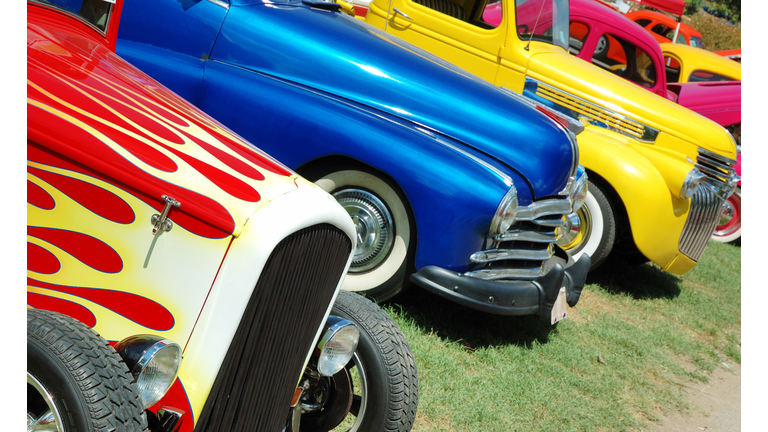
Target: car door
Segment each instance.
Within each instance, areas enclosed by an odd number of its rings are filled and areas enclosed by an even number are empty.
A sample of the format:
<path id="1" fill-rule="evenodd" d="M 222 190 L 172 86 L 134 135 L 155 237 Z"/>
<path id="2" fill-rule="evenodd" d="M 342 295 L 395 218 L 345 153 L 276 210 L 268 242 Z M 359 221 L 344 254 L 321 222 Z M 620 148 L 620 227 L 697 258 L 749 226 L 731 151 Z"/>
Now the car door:
<path id="1" fill-rule="evenodd" d="M 435 54 L 490 82 L 494 82 L 498 70 L 499 52 L 503 45 L 506 34 L 506 16 L 502 20 L 498 28 L 482 19 L 487 0 L 467 0 L 462 3 L 451 0 L 400 0 L 395 2 L 373 2 L 367 20 L 386 19 L 386 31 L 422 47 Z M 383 24 L 374 26 L 384 28 Z"/>
<path id="2" fill-rule="evenodd" d="M 209 57 L 214 43 L 228 10 L 229 4 L 228 0 L 125 0 L 123 8 L 117 46 L 117 54 L 124 58 L 192 103 L 198 105 L 206 61 Z"/>

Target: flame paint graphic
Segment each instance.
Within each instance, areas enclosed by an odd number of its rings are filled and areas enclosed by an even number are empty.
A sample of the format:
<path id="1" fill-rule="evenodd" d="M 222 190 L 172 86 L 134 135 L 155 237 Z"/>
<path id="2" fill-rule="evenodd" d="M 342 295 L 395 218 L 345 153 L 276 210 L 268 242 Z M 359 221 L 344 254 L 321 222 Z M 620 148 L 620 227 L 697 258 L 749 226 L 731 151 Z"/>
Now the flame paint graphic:
<path id="1" fill-rule="evenodd" d="M 174 324 L 174 318 L 168 310 L 158 303 L 148 298 L 130 293 L 106 289 L 67 286 L 51 284 L 28 278 L 27 285 L 52 290 L 73 295 L 96 303 L 147 328 L 159 331 L 166 331 L 172 328 Z"/>
<path id="2" fill-rule="evenodd" d="M 38 309 L 52 310 L 62 313 L 78 320 L 89 327 L 94 327 L 96 324 L 96 319 L 93 313 L 86 308 L 74 302 L 54 297 L 28 292 L 27 293 L 27 304 Z"/>
<path id="3" fill-rule="evenodd" d="M 50 228 L 41 227 L 27 226 L 27 233 L 28 235 L 48 242 L 60 248 L 90 267 L 96 270 L 108 273 L 116 273 L 121 271 L 123 267 L 122 260 L 115 250 L 105 243 L 97 238 L 77 232 Z"/>

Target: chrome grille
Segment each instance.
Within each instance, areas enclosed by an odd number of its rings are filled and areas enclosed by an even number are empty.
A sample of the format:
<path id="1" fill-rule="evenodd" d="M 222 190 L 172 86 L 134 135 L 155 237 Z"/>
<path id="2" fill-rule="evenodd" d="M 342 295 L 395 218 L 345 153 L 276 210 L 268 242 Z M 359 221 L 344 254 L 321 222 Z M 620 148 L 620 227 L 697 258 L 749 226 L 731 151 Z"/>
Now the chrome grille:
<path id="1" fill-rule="evenodd" d="M 535 202 L 525 207 L 519 207 L 514 224 L 505 232 L 494 237 L 493 247 L 473 254 L 470 258 L 470 262 L 478 267 L 465 275 L 487 280 L 520 279 L 536 279 L 544 274 L 544 263 L 554 255 L 554 243 L 561 237 L 566 223 L 565 216 L 571 212 L 571 202 L 567 199 L 562 199 L 549 199 Z"/>
<path id="2" fill-rule="evenodd" d="M 679 248 L 682 253 L 697 262 L 703 253 L 718 222 L 722 211 L 722 204 L 732 190 L 737 179 L 733 165 L 737 162 L 701 148 L 694 166 L 705 175 L 704 187 L 700 187 L 691 199 L 691 207 L 679 243 Z"/>
<path id="3" fill-rule="evenodd" d="M 723 200 L 719 197 L 710 189 L 706 187 L 700 187 L 691 199 L 691 208 L 679 242 L 679 248 L 682 253 L 695 261 L 699 260 L 707 245 L 719 219 L 722 209 Z"/>
<path id="4" fill-rule="evenodd" d="M 737 161 L 722 156 L 707 150 L 699 148 L 697 160 L 694 166 L 705 175 L 705 181 L 714 188 L 714 192 L 724 200 L 731 191 L 736 177 L 734 166 Z"/>

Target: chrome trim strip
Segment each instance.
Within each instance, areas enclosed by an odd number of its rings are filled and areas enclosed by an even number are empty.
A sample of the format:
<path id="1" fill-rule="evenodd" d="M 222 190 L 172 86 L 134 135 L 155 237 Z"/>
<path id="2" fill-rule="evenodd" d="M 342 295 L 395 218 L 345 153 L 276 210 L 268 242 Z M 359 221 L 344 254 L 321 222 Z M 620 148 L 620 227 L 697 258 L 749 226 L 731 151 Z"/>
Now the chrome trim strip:
<path id="1" fill-rule="evenodd" d="M 550 102 L 559 108 L 567 110 L 566 114 L 576 118 L 582 123 L 586 123 L 614 131 L 646 143 L 655 143 L 660 131 L 624 115 L 547 84 L 541 82 L 533 78 L 526 76 L 525 80 L 524 91 Z M 574 109 L 574 104 L 580 105 L 581 113 Z"/>
<path id="2" fill-rule="evenodd" d="M 227 1 L 219 0 L 206 0 L 213 4 L 219 6 L 228 10 L 229 8 L 229 4 Z"/>
<path id="3" fill-rule="evenodd" d="M 547 200 L 537 201 L 525 207 L 518 208 L 516 221 L 532 221 L 536 219 L 548 216 L 569 214 L 571 211 L 571 204 L 569 200 L 563 199 L 549 199 Z"/>
<path id="4" fill-rule="evenodd" d="M 699 154 L 706 157 L 717 160 L 723 163 L 728 165 L 729 167 L 735 165 L 737 162 L 737 160 L 727 158 L 723 156 L 703 148 L 699 147 L 698 150 Z"/>
<path id="5" fill-rule="evenodd" d="M 467 276 L 485 280 L 516 279 L 523 279 L 532 280 L 541 276 L 545 273 L 541 267 L 530 268 L 506 269 L 484 269 L 465 273 L 464 275 Z"/>
<path id="6" fill-rule="evenodd" d="M 503 234 L 497 235 L 494 239 L 498 241 L 526 241 L 540 243 L 550 243 L 555 242 L 563 236 L 561 229 L 556 229 L 552 231 L 534 231 L 515 229 L 517 230 L 510 230 Z"/>
<path id="7" fill-rule="evenodd" d="M 553 247 L 550 243 L 545 249 L 534 250 L 526 249 L 493 249 L 476 252 L 470 256 L 470 262 L 475 263 L 484 263 L 503 260 L 512 260 L 516 259 L 523 260 L 545 260 L 551 258 L 554 253 Z"/>

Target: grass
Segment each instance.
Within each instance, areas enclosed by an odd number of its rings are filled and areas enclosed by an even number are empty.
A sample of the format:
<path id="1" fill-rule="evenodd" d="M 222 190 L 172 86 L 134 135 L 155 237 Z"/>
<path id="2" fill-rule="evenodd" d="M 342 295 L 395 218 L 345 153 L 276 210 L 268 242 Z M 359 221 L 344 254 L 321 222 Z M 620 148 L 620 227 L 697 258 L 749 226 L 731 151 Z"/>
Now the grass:
<path id="1" fill-rule="evenodd" d="M 606 265 L 590 274 L 579 304 L 570 311 L 569 319 L 553 327 L 532 317 L 504 317 L 475 312 L 412 287 L 396 304 L 383 305 L 402 329 L 410 343 L 419 369 L 420 401 L 414 431 L 528 431 L 622 431 L 645 430 L 663 413 L 689 410 L 680 387 L 690 385 L 691 380 L 707 382 L 707 375 L 723 362 L 740 363 L 741 247 L 712 242 L 694 270 L 681 277 L 666 274 L 650 264 L 638 266 Z"/>

